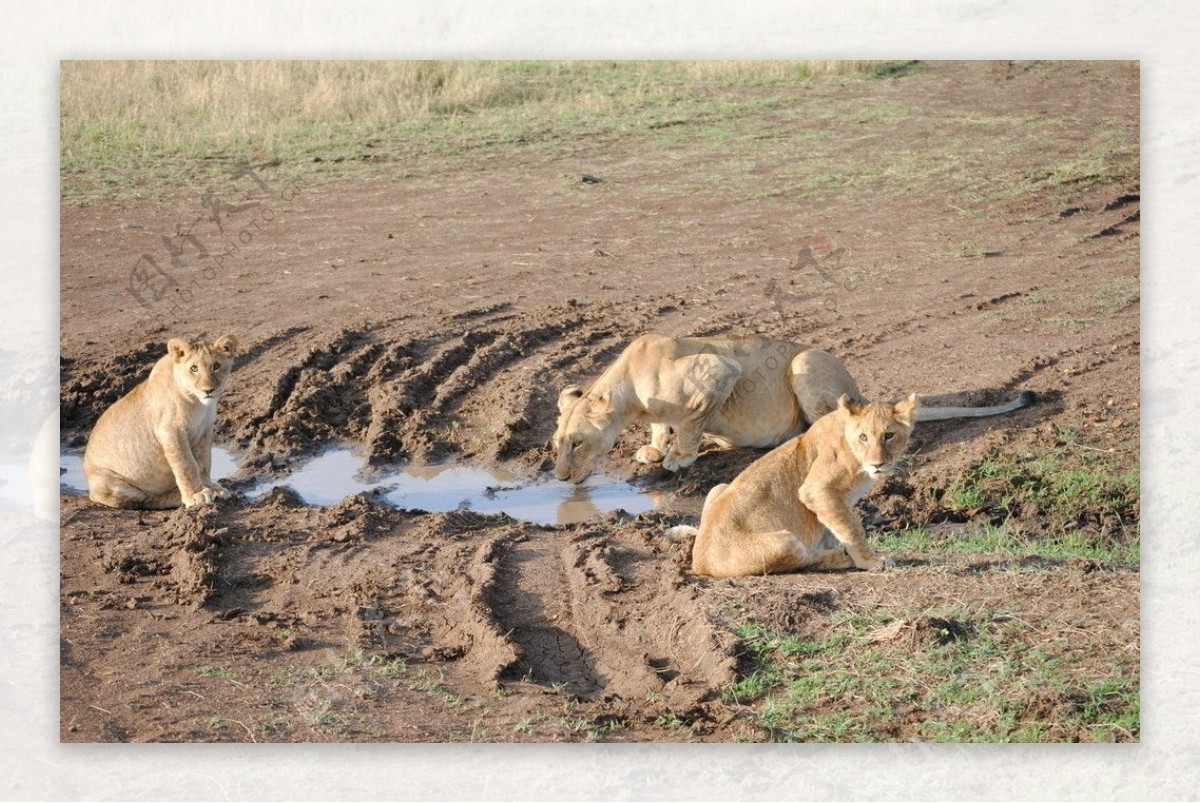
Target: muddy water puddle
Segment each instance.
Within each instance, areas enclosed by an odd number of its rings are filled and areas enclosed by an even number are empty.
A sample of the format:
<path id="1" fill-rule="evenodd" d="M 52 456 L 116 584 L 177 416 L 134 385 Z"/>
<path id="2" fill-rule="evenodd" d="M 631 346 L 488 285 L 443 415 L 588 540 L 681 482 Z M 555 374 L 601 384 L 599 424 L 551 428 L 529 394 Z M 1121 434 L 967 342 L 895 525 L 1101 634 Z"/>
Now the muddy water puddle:
<path id="1" fill-rule="evenodd" d="M 277 486 L 291 488 L 305 503 L 319 507 L 335 504 L 347 496 L 367 492 L 376 493 L 383 502 L 400 508 L 439 512 L 468 510 L 484 514 L 505 514 L 515 519 L 539 524 L 562 525 L 584 521 L 598 515 L 618 510 L 634 515 L 659 507 L 667 501 L 664 494 L 648 493 L 623 480 L 594 475 L 578 486 L 548 478 L 529 479 L 503 469 L 451 464 L 401 467 L 366 471 L 364 460 L 348 448 L 338 447 L 319 453 L 281 477 L 259 479 L 244 494 L 255 502 Z M 65 493 L 86 493 L 86 481 L 82 467 L 82 454 L 76 451 L 61 452 L 60 486 Z M 238 472 L 238 458 L 226 448 L 213 447 L 213 478 L 219 480 L 231 477 Z"/>
<path id="2" fill-rule="evenodd" d="M 86 476 L 83 469 L 83 453 L 79 450 L 62 448 L 60 452 L 60 490 L 65 493 L 78 494 L 87 494 Z M 238 460 L 230 451 L 221 447 L 214 447 L 212 453 L 212 478 L 218 481 L 232 477 L 238 471 Z"/>

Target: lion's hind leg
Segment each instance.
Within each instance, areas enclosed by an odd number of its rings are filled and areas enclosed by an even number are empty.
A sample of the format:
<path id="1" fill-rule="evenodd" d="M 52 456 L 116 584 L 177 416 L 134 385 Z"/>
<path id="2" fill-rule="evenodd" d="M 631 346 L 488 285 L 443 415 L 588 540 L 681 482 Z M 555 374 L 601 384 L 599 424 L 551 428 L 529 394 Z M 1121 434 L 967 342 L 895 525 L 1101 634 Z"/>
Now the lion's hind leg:
<path id="1" fill-rule="evenodd" d="M 702 523 L 706 514 L 710 510 L 717 499 L 729 487 L 729 483 L 722 483 L 713 487 L 706 496 L 705 501 L 702 507 L 701 519 Z"/>
<path id="2" fill-rule="evenodd" d="M 859 389 L 843 363 L 831 353 L 811 348 L 796 355 L 789 366 L 789 382 L 803 413 L 807 427 L 811 426 L 816 420 L 837 408 L 839 397 L 844 394 L 857 401 L 862 399 Z"/>
<path id="3" fill-rule="evenodd" d="M 680 541 L 686 538 L 695 538 L 699 535 L 700 529 L 689 525 L 678 525 L 668 529 L 666 533 L 671 541 Z M 713 487 L 706 496 L 702 509 L 700 520 L 702 525 L 706 516 L 717 498 L 730 486 L 727 482 Z M 693 541 L 693 561 L 697 557 Z"/>
<path id="4" fill-rule="evenodd" d="M 803 568 L 811 564 L 814 559 L 814 554 L 797 535 L 786 529 L 773 532 L 746 534 L 735 543 L 707 543 L 704 556 L 693 554 L 694 571 L 717 578 L 774 574 Z M 701 539 L 697 537 L 696 549 L 701 549 Z"/>
<path id="5" fill-rule="evenodd" d="M 149 493 L 127 481 L 124 477 L 108 469 L 100 468 L 88 468 L 86 471 L 90 500 L 114 508 L 151 510 L 181 507 L 182 502 L 180 494 L 177 488 L 165 493 L 157 494 Z"/>

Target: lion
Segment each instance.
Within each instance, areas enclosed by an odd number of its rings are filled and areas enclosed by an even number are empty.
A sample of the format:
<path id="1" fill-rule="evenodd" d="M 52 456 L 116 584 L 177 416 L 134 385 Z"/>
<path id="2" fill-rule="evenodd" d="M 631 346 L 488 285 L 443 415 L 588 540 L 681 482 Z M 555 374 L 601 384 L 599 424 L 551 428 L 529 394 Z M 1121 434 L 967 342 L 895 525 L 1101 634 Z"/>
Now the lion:
<path id="1" fill-rule="evenodd" d="M 891 559 L 873 552 L 866 542 L 864 527 L 852 508 L 880 477 L 889 474 L 906 447 L 920 407 L 915 394 L 898 403 L 860 403 L 842 395 L 836 410 L 819 419 L 809 430 L 754 461 L 730 483 L 714 486 L 706 497 L 698 527 L 678 526 L 668 532 L 673 539 L 693 534 L 692 567 L 694 574 L 720 578 L 777 573 L 800 569 L 846 569 L 883 570 L 893 566 Z M 824 533 L 830 532 L 841 546 L 833 549 L 821 548 Z"/>
<path id="2" fill-rule="evenodd" d="M 702 441 L 718 448 L 776 446 L 799 434 L 837 406 L 840 395 L 860 403 L 865 401 L 845 365 L 833 354 L 787 341 L 755 337 L 680 338 L 647 333 L 635 339 L 585 392 L 573 384 L 559 393 L 557 427 L 550 444 L 555 454 L 555 476 L 560 480 L 582 483 L 612 448 L 623 428 L 640 421 L 650 424 L 650 441 L 635 452 L 634 460 L 647 464 L 659 463 L 671 473 L 695 463 Z M 1033 404 L 1034 394 L 1027 391 L 1010 403 L 995 406 L 921 408 L 919 420 L 925 422 L 955 418 L 999 415 Z"/>
<path id="3" fill-rule="evenodd" d="M 210 343 L 171 339 L 167 345 L 167 353 L 157 361 L 147 378 L 103 412 L 89 436 L 84 458 L 84 467 L 91 500 L 114 508 L 165 509 L 210 503 L 230 493 L 211 478 L 211 452 L 218 401 L 228 387 L 238 339 L 227 334 Z"/>

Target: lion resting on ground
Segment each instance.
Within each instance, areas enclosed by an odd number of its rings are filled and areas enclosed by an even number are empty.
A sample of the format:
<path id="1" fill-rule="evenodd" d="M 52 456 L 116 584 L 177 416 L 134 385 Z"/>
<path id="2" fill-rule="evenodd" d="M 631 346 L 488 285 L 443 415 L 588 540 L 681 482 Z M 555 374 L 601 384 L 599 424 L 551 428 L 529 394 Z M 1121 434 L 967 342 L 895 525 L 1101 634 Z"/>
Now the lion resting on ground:
<path id="1" fill-rule="evenodd" d="M 878 571 L 892 566 L 890 560 L 874 553 L 866 543 L 864 528 L 853 507 L 881 475 L 887 474 L 907 445 L 919 406 L 915 394 L 896 405 L 880 402 L 864 405 L 842 396 L 835 411 L 819 419 L 806 433 L 781 445 L 747 467 L 732 483 L 715 486 L 706 497 L 699 528 L 681 526 L 670 529 L 670 536 L 695 535 L 691 564 L 695 573 L 719 578 L 782 572 L 803 568 L 828 569 L 858 568 Z M 822 549 L 818 546 L 826 529 L 841 543 L 841 548 Z"/>
<path id="2" fill-rule="evenodd" d="M 566 387 L 558 397 L 559 418 L 552 443 L 556 456 L 555 474 L 559 479 L 582 483 L 613 445 L 623 428 L 639 421 L 650 424 L 650 443 L 638 449 L 633 458 L 642 463 L 658 463 L 671 472 L 690 465 L 698 458 L 702 436 L 718 447 L 771 447 L 792 438 L 836 407 L 839 397 L 846 394 L 852 401 L 863 402 L 858 387 L 843 363 L 830 353 L 785 341 L 756 337 L 734 338 L 678 338 L 646 333 L 633 341 L 585 393 L 577 386 Z M 922 408 L 918 421 L 997 415 L 1032 404 L 1034 395 L 1028 391 L 1011 403 L 988 407 Z"/>
<path id="3" fill-rule="evenodd" d="M 225 335 L 211 343 L 194 343 L 172 338 L 167 345 L 167 354 L 158 360 L 148 378 L 108 408 L 101 416 L 90 434 L 83 461 L 91 500 L 116 508 L 162 509 L 210 503 L 216 498 L 228 495 L 228 491 L 211 479 L 211 448 L 218 400 L 228 387 L 233 358 L 239 344 L 233 335 Z"/>

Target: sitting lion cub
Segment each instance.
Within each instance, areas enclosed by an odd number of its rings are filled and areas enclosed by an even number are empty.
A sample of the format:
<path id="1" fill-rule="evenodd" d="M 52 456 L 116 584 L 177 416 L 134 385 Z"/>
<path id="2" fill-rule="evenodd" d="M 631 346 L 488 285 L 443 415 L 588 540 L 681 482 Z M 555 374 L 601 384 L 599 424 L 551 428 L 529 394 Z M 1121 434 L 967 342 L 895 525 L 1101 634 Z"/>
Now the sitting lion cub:
<path id="1" fill-rule="evenodd" d="M 699 528 L 675 527 L 669 532 L 673 536 L 694 534 L 693 570 L 696 574 L 721 577 L 775 573 L 804 568 L 829 569 L 856 568 L 878 570 L 890 567 L 892 561 L 873 552 L 866 543 L 864 529 L 853 507 L 881 475 L 888 473 L 906 446 L 917 415 L 918 403 L 915 394 L 895 405 L 882 402 L 861 404 L 841 395 L 837 409 L 817 420 L 807 432 L 779 446 L 747 467 L 732 483 L 715 486 L 706 497 Z M 823 550 L 817 547 L 827 528 L 845 548 Z"/>
<path id="2" fill-rule="evenodd" d="M 179 339 L 169 340 L 166 353 L 154 366 L 148 378 L 111 406 L 99 418 L 89 438 L 83 460 L 91 500 L 117 508 L 163 509 L 210 503 L 216 498 L 228 495 L 228 491 L 211 479 L 211 447 L 218 400 L 227 388 L 238 340 L 232 335 L 225 335 L 211 343 L 192 343 Z"/>

